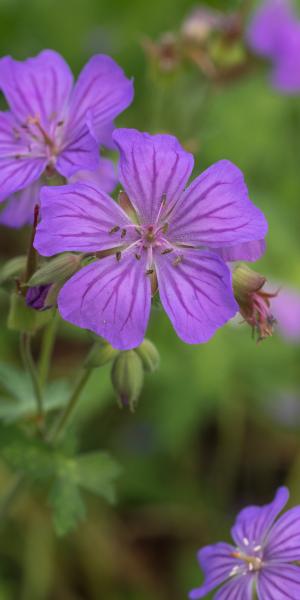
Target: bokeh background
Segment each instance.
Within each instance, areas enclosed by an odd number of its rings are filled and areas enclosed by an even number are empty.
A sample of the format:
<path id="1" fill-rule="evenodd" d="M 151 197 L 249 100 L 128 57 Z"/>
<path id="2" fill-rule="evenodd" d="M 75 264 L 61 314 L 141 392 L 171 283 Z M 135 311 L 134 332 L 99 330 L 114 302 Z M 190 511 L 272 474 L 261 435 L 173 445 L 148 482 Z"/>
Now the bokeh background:
<path id="1" fill-rule="evenodd" d="M 0 600 L 182 600 L 190 589 L 200 584 L 201 576 L 196 560 L 196 550 L 203 545 L 229 539 L 229 530 L 237 510 L 246 504 L 270 501 L 278 485 L 288 482 L 294 503 L 300 503 L 300 344 L 285 339 L 278 333 L 257 346 L 247 325 L 224 326 L 209 344 L 196 347 L 184 345 L 176 336 L 162 310 L 156 304 L 147 336 L 155 342 L 162 357 L 159 371 L 147 378 L 135 415 L 118 408 L 111 388 L 109 368 L 96 369 L 84 393 L 73 422 L 82 451 L 107 448 L 124 467 L 118 482 L 118 503 L 113 507 L 87 494 L 88 516 L 71 535 L 58 539 L 53 532 L 50 511 L 42 493 L 25 491 L 12 508 L 8 519 L 0 529 Z M 22 59 L 48 47 L 61 52 L 76 74 L 93 53 L 110 53 L 135 80 L 135 101 L 116 124 L 152 132 L 171 132 L 196 153 L 196 173 L 223 157 L 232 160 L 244 171 L 253 201 L 264 210 L 270 225 L 267 254 L 255 267 L 274 282 L 300 288 L 300 97 L 286 97 L 270 89 L 267 64 L 257 63 L 245 76 L 221 86 L 207 81 L 195 66 L 187 65 L 171 74 L 154 72 L 142 47 L 145 36 L 155 40 L 165 31 L 176 31 L 195 3 L 187 0 L 0 0 L 0 54 Z M 50 378 L 71 378 L 83 359 L 91 340 L 87 333 L 60 322 Z M 18 335 L 5 328 L 8 298 L 2 291 L 0 298 L 1 335 L 0 360 L 19 368 Z M 1 261 L 24 252 L 29 231 L 17 232 L 0 228 Z M 226 11 L 239 8 L 241 3 L 221 0 L 209 4 Z M 0 486 L 3 493 L 11 475 L 5 464 L 0 463 Z"/>

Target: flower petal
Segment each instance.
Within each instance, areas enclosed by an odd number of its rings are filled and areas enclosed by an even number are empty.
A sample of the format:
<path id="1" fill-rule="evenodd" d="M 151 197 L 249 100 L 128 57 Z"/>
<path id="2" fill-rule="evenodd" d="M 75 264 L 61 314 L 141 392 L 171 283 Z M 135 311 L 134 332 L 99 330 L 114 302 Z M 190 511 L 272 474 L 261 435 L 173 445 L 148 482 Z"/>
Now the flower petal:
<path id="1" fill-rule="evenodd" d="M 267 222 L 262 212 L 252 204 L 248 197 L 248 192 L 241 171 L 229 161 L 222 160 L 208 168 L 204 173 L 194 180 L 185 192 L 175 208 L 172 215 L 168 235 L 173 241 L 191 243 L 212 248 L 232 246 L 246 242 L 263 239 L 267 231 Z"/>
<path id="2" fill-rule="evenodd" d="M 0 60 L 0 86 L 14 114 L 20 122 L 25 122 L 28 117 L 39 117 L 42 125 L 48 129 L 52 122 L 56 123 L 64 119 L 69 100 L 73 82 L 73 76 L 67 64 L 59 54 L 51 50 L 45 50 L 35 57 L 22 62 L 16 61 L 8 56 Z"/>
<path id="3" fill-rule="evenodd" d="M 98 144 L 89 132 L 87 125 L 84 125 L 80 131 L 72 128 L 68 125 L 64 136 L 63 147 L 56 161 L 56 168 L 58 172 L 67 178 L 69 178 L 75 174 L 79 169 L 87 169 L 92 171 L 98 168 L 100 162 Z"/>
<path id="4" fill-rule="evenodd" d="M 253 577 L 251 574 L 235 578 L 231 581 L 224 585 L 217 593 L 214 598 L 214 600 L 252 600 Z"/>
<path id="5" fill-rule="evenodd" d="M 231 274 L 225 263 L 214 254 L 209 252 L 193 250 L 185 251 L 177 260 L 173 253 L 163 255 L 156 253 L 155 258 L 161 302 L 171 321 L 179 337 L 187 343 L 202 343 L 208 341 L 219 327 L 224 324 L 237 313 L 238 307 L 234 299 L 231 284 Z"/>
<path id="6" fill-rule="evenodd" d="M 298 600 L 300 597 L 300 568 L 292 565 L 282 565 L 278 564 L 273 567 L 267 566 L 263 568 L 258 577 L 257 582 L 257 592 L 259 600 Z"/>
<path id="7" fill-rule="evenodd" d="M 295 507 L 281 516 L 273 526 L 268 537 L 264 555 L 268 561 L 273 561 L 290 562 L 299 560 L 300 556 L 300 507 Z"/>
<path id="8" fill-rule="evenodd" d="M 280 290 L 277 296 L 272 299 L 272 311 L 277 321 L 277 327 L 283 337 L 290 342 L 297 342 L 300 338 L 300 290 L 285 288 Z"/>
<path id="9" fill-rule="evenodd" d="M 15 192 L 26 187 L 39 178 L 46 166 L 47 162 L 46 157 L 37 157 L 33 156 L 25 143 L 16 136 L 15 129 L 16 122 L 11 113 L 1 111 L 0 116 L 0 201 L 5 199 Z"/>
<path id="10" fill-rule="evenodd" d="M 110 160 L 106 158 L 101 158 L 100 163 L 98 169 L 93 171 L 87 170 L 81 170 L 74 174 L 68 183 L 83 182 L 92 183 L 107 193 L 111 193 L 117 185 L 117 180 L 114 163 Z"/>
<path id="11" fill-rule="evenodd" d="M 254 262 L 258 260 L 262 257 L 265 252 L 266 248 L 266 244 L 264 240 L 259 240 L 257 241 L 247 242 L 230 247 L 218 248 L 213 249 L 225 262 L 244 261 L 250 262 Z"/>
<path id="12" fill-rule="evenodd" d="M 29 186 L 9 197 L 5 203 L 3 209 L 0 214 L 0 224 L 14 228 L 19 228 L 28 224 L 32 224 L 34 215 L 34 209 L 35 205 L 39 204 L 39 199 L 41 184 L 40 180 L 37 180 Z"/>
<path id="13" fill-rule="evenodd" d="M 243 549 L 247 552 L 252 548 L 258 545 L 263 545 L 276 517 L 282 510 L 287 502 L 289 497 L 289 493 L 287 487 L 282 487 L 278 489 L 274 499 L 271 503 L 263 506 L 251 506 L 244 509 L 240 512 L 231 531 L 232 537 L 239 548 Z"/>
<path id="14" fill-rule="evenodd" d="M 94 185 L 85 183 L 76 183 L 63 186 L 43 187 L 41 191 L 41 221 L 38 225 L 34 243 L 35 247 L 41 255 L 49 256 L 62 252 L 71 250 L 76 251 L 93 252 L 123 245 L 126 237 L 126 242 L 138 239 L 134 227 L 126 231 L 126 236 L 122 237 L 122 230 L 128 226 L 132 225 L 127 216 L 117 204 L 99 188 Z M 110 231 L 116 227 L 120 228 L 116 231 Z"/>
<path id="15" fill-rule="evenodd" d="M 115 256 L 111 256 L 93 263 L 85 267 L 70 279 L 63 287 L 58 298 L 58 307 L 63 318 L 80 327 L 90 329 L 110 342 L 112 346 L 120 350 L 130 349 L 136 347 L 143 341 L 150 313 L 151 299 L 150 279 L 146 275 L 146 252 L 138 261 L 131 252 L 126 252 L 118 262 Z"/>
<path id="16" fill-rule="evenodd" d="M 222 583 L 228 580 L 228 578 L 240 568 L 244 569 L 244 563 L 231 555 L 237 550 L 233 546 L 222 542 L 213 545 L 207 546 L 201 549 L 198 553 L 199 564 L 205 575 L 205 581 L 199 588 L 192 590 L 189 594 L 190 600 L 196 600 L 203 597 Z"/>
<path id="17" fill-rule="evenodd" d="M 125 75 L 123 71 L 111 57 L 99 54 L 92 57 L 82 70 L 76 83 L 72 96 L 70 107 L 70 127 L 74 130 L 80 130 L 83 124 L 88 122 L 92 134 L 95 138 L 97 142 L 101 142 L 101 129 L 108 124 L 132 102 L 133 96 L 133 83 Z"/>
<path id="18" fill-rule="evenodd" d="M 187 182 L 193 168 L 193 157 L 182 148 L 175 137 L 167 135 L 158 135 L 152 136 L 146 133 L 142 133 L 132 129 L 118 129 L 113 133 L 113 138 L 120 152 L 119 178 L 136 210 L 145 224 L 153 224 L 161 207 L 162 198 L 166 194 L 166 211 L 170 204 L 176 202 L 181 194 Z"/>
<path id="19" fill-rule="evenodd" d="M 266 0 L 256 12 L 250 24 L 247 37 L 250 47 L 256 52 L 264 56 L 272 58 L 279 56 L 281 51 L 284 40 L 289 37 L 290 30 L 294 25 L 296 18 L 293 12 L 291 3 L 286 0 Z"/>

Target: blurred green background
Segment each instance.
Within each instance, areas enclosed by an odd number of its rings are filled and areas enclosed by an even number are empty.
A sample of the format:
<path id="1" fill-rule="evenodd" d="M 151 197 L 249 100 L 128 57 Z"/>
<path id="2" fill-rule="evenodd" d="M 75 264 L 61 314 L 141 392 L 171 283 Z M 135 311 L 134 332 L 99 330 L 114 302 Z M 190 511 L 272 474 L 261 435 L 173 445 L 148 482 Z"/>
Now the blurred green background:
<path id="1" fill-rule="evenodd" d="M 25 492 L 11 509 L 10 518 L 0 529 L 0 600 L 180 600 L 187 597 L 188 590 L 200 584 L 201 577 L 196 560 L 196 550 L 202 545 L 229 538 L 229 530 L 237 510 L 246 504 L 270 501 L 278 485 L 289 482 L 293 503 L 300 503 L 300 345 L 287 343 L 278 334 L 257 346 L 247 325 L 223 327 L 206 346 L 185 346 L 176 336 L 162 310 L 155 305 L 148 334 L 158 347 L 162 359 L 159 371 L 147 377 L 138 408 L 133 415 L 117 408 L 110 384 L 109 367 L 96 370 L 83 395 L 73 423 L 79 434 L 80 450 L 108 449 L 124 467 L 118 483 L 118 503 L 112 507 L 92 496 L 86 496 L 88 516 L 73 533 L 61 539 L 54 536 L 49 509 L 41 493 Z M 300 287 L 300 99 L 281 96 L 268 87 L 267 68 L 260 65 L 245 76 L 225 86 L 210 85 L 195 67 L 188 66 L 173 74 L 151 74 L 141 43 L 146 35 L 156 40 L 164 31 L 176 31 L 195 2 L 183 0 L 0 0 L 0 54 L 22 59 L 48 47 L 61 52 L 76 74 L 94 52 L 110 53 L 135 81 L 135 101 L 116 123 L 152 132 L 169 131 L 196 151 L 196 173 L 223 157 L 232 160 L 244 171 L 253 201 L 264 210 L 270 225 L 267 254 L 255 268 L 275 281 Z M 80 365 L 91 341 L 88 334 L 61 322 L 55 349 L 51 378 L 70 377 Z M 2 293 L 0 360 L 19 367 L 18 335 L 6 330 L 7 297 Z M 1 260 L 23 253 L 29 232 L 18 233 L 1 228 Z M 0 464 L 0 486 L 3 493 L 11 476 L 6 465 Z M 237 9 L 239 2 L 220 1 L 212 4 L 223 10 Z"/>

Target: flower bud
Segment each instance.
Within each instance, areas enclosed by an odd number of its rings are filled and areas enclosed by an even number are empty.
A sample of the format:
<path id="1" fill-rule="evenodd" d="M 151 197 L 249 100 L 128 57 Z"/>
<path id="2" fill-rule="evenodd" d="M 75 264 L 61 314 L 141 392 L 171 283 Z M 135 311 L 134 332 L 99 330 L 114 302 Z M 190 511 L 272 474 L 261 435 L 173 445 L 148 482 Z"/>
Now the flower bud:
<path id="1" fill-rule="evenodd" d="M 149 339 L 145 339 L 141 345 L 135 349 L 135 351 L 141 359 L 143 367 L 145 372 L 152 373 L 157 369 L 159 365 L 160 357 L 157 349 L 153 343 Z"/>
<path id="2" fill-rule="evenodd" d="M 26 305 L 36 310 L 45 310 L 52 307 L 47 305 L 47 298 L 51 287 L 51 283 L 47 285 L 41 285 L 33 287 L 28 288 L 25 299 L 26 301 Z"/>
<path id="3" fill-rule="evenodd" d="M 200 7 L 193 10 L 187 17 L 182 24 L 181 33 L 183 39 L 189 43 L 198 44 L 203 44 L 215 30 L 219 30 L 223 21 L 224 17 L 221 13 L 212 9 Z"/>
<path id="4" fill-rule="evenodd" d="M 271 313 L 270 302 L 272 298 L 276 297 L 278 292 L 270 293 L 262 290 L 266 282 L 266 278 L 255 272 L 246 265 L 242 263 L 234 269 L 232 278 L 234 295 L 239 305 L 240 313 L 248 324 L 252 327 L 253 334 L 257 333 L 257 341 L 260 341 L 273 334 L 273 327 L 276 321 Z"/>
<path id="5" fill-rule="evenodd" d="M 142 361 L 134 350 L 120 352 L 115 359 L 112 367 L 111 376 L 112 383 L 117 396 L 120 407 L 129 407 L 133 413 L 138 401 L 143 384 L 144 373 Z"/>
<path id="6" fill-rule="evenodd" d="M 34 273 L 28 282 L 29 287 L 39 286 L 51 283 L 64 282 L 74 274 L 80 267 L 81 255 L 70 253 L 65 253 L 47 262 Z"/>
<path id="7" fill-rule="evenodd" d="M 87 357 L 84 363 L 84 367 L 89 369 L 94 368 L 100 367 L 106 364 L 114 359 L 118 355 L 119 351 L 115 349 L 108 343 L 105 340 L 101 341 L 98 340 L 92 347 L 90 352 Z"/>

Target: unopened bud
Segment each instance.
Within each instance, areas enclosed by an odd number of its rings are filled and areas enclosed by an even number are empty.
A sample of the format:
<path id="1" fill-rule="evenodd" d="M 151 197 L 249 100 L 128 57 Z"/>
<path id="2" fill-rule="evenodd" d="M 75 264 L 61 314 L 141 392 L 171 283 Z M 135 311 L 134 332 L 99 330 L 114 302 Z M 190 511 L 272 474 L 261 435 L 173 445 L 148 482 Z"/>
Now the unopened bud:
<path id="1" fill-rule="evenodd" d="M 97 341 L 93 346 L 84 363 L 84 367 L 89 369 L 94 368 L 100 367 L 106 364 L 114 359 L 118 355 L 118 350 L 114 349 L 110 344 L 105 341 Z"/>
<path id="2" fill-rule="evenodd" d="M 153 343 L 149 339 L 145 339 L 141 345 L 135 349 L 135 351 L 141 359 L 143 367 L 145 372 L 152 373 L 157 369 L 159 365 L 160 357 L 157 349 Z"/>
<path id="3" fill-rule="evenodd" d="M 37 270 L 32 276 L 28 282 L 29 287 L 38 286 L 53 283 L 64 282 L 74 274 L 80 267 L 81 259 L 81 255 L 70 253 L 65 253 L 50 260 Z"/>
<path id="4" fill-rule="evenodd" d="M 135 410 L 143 385 L 144 372 L 142 362 L 140 358 L 134 350 L 130 350 L 128 351 L 123 351 L 118 354 L 113 364 L 111 374 L 112 383 L 118 399 L 119 405 L 122 407 L 129 407 L 132 412 Z"/>
<path id="5" fill-rule="evenodd" d="M 47 285 L 42 285 L 31 287 L 27 290 L 26 297 L 25 296 L 27 306 L 28 306 L 36 310 L 44 310 L 51 307 L 46 304 L 48 294 L 51 287 L 51 283 Z"/>
<path id="6" fill-rule="evenodd" d="M 271 299 L 277 296 L 278 292 L 272 293 L 264 291 L 263 288 L 266 282 L 266 278 L 257 273 L 244 264 L 239 264 L 233 272 L 233 289 L 235 297 L 240 309 L 240 313 L 248 324 L 251 326 L 253 333 L 257 332 L 257 341 L 260 341 L 273 334 L 273 328 L 276 321 L 271 312 Z"/>

